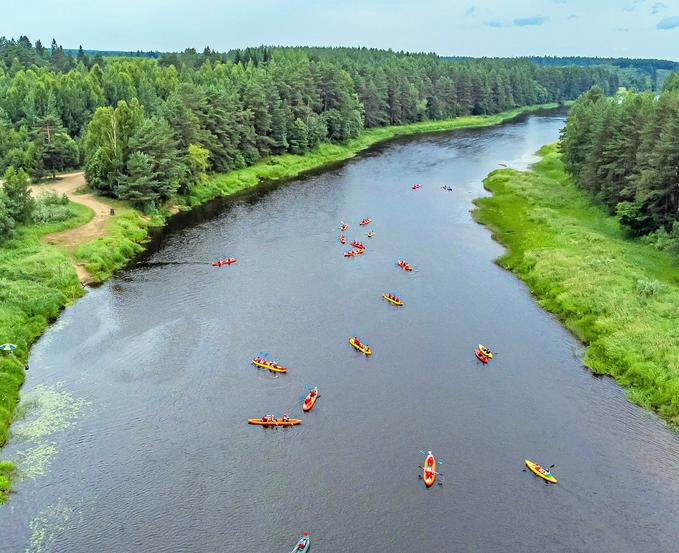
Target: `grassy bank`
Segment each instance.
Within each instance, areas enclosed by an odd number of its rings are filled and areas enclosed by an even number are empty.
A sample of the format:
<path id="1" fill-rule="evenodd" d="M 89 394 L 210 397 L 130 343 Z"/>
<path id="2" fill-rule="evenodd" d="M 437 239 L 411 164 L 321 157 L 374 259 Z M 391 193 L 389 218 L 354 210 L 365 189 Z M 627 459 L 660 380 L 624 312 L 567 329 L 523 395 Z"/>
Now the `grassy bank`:
<path id="1" fill-rule="evenodd" d="M 63 307 L 71 303 L 81 296 L 83 292 L 71 262 L 67 254 L 54 247 L 42 244 L 40 239 L 43 235 L 82 225 L 92 218 L 93 212 L 87 207 L 72 203 L 70 206 L 75 215 L 66 221 L 54 224 L 34 225 L 20 228 L 13 239 L 3 241 L 0 247 L 0 343 L 11 342 L 18 346 L 14 354 L 0 353 L 0 445 L 6 441 L 10 424 L 19 396 L 19 389 L 24 379 L 24 369 L 31 344 L 57 316 Z M 4 499 L 3 491 L 7 488 L 12 465 L 0 462 L 0 504 Z"/>
<path id="2" fill-rule="evenodd" d="M 464 128 L 474 128 L 496 125 L 528 112 L 559 107 L 553 103 L 525 107 L 493 115 L 481 116 L 468 116 L 439 121 L 429 121 L 406 125 L 369 129 L 362 132 L 360 136 L 343 144 L 324 143 L 314 150 L 303 155 L 285 154 L 264 159 L 252 166 L 227 173 L 211 175 L 202 183 L 192 189 L 190 196 L 178 199 L 180 209 L 189 209 L 215 198 L 226 196 L 256 186 L 261 182 L 294 177 L 330 164 L 348 159 L 378 143 L 402 136 L 449 131 Z M 162 226 L 169 210 L 157 215 L 151 220 L 132 213 L 111 225 L 105 237 L 82 245 L 75 253 L 76 260 L 82 261 L 95 282 L 109 278 L 114 271 L 121 268 L 135 255 L 141 251 L 149 230 L 153 226 Z"/>
<path id="3" fill-rule="evenodd" d="M 554 144 L 539 151 L 542 158 L 529 173 L 501 169 L 488 176 L 484 185 L 494 196 L 477 200 L 476 220 L 492 228 L 498 240 L 507 246 L 507 253 L 498 260 L 500 264 L 514 272 L 525 281 L 542 306 L 560 318 L 568 328 L 588 346 L 584 361 L 595 373 L 611 375 L 624 387 L 630 400 L 657 413 L 679 430 L 679 261 L 670 255 L 625 237 L 617 222 L 574 185 L 565 172 Z"/>
<path id="4" fill-rule="evenodd" d="M 24 367 L 31 344 L 57 316 L 61 309 L 82 295 L 82 290 L 69 256 L 83 263 L 95 282 L 107 279 L 142 250 L 150 228 L 163 225 L 170 213 L 170 209 L 149 218 L 132 209 L 115 206 L 118 214 L 108 222 L 103 236 L 80 245 L 73 252 L 40 243 L 40 236 L 81 225 L 92 217 L 91 210 L 78 204 L 71 204 L 79 215 L 59 225 L 36 225 L 21 229 L 16 238 L 0 245 L 0 343 L 7 341 L 16 343 L 18 347 L 15 355 L 0 356 L 0 447 L 6 441 L 9 427 L 19 395 L 19 389 L 24 379 Z M 253 166 L 225 174 L 211 176 L 193 190 L 191 196 L 179 200 L 180 208 L 187 209 L 217 197 L 231 194 L 255 186 L 263 181 L 294 177 L 328 164 L 348 159 L 380 142 L 401 136 L 495 125 L 526 112 L 558 107 L 556 103 L 526 107 L 495 115 L 462 117 L 450 120 L 425 122 L 408 125 L 366 130 L 359 137 L 344 144 L 324 144 L 303 156 L 287 154 L 266 159 Z M 3 499 L 2 488 L 10 469 L 0 472 L 0 503 Z"/>

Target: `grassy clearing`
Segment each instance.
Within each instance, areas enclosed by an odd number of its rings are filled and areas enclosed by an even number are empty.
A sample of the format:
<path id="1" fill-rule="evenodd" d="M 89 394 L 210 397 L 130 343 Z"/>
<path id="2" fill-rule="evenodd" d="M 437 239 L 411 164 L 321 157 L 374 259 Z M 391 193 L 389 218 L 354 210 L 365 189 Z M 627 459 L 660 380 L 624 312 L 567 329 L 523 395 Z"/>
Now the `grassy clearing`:
<path id="1" fill-rule="evenodd" d="M 679 266 L 676 259 L 647 245 L 626 238 L 615 220 L 574 185 L 564 169 L 555 145 L 543 147 L 539 154 L 544 158 L 529 172 L 498 170 L 488 176 L 484 185 L 494 196 L 477 200 L 476 220 L 492 228 L 496 236 L 509 250 L 498 262 L 526 282 L 542 306 L 559 317 L 570 330 L 588 346 L 584 361 L 594 372 L 613 376 L 626 390 L 630 400 L 657 413 L 679 430 Z"/>

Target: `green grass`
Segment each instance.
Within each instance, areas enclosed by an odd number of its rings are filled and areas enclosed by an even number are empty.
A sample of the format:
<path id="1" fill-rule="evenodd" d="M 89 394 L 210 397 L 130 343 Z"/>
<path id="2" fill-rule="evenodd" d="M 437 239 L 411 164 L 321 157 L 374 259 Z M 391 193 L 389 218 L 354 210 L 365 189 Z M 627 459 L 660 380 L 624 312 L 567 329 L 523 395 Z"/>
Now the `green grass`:
<path id="1" fill-rule="evenodd" d="M 492 228 L 497 239 L 508 247 L 508 252 L 497 261 L 524 280 L 543 307 L 558 316 L 571 331 L 587 345 L 584 363 L 595 372 L 612 376 L 624 387 L 630 400 L 657 413 L 679 430 L 679 266 L 676 258 L 637 241 L 627 239 L 614 218 L 576 187 L 565 172 L 555 145 L 543 147 L 539 154 L 543 157 L 530 172 L 501 170 L 490 173 L 484 184 L 494 196 L 476 200 L 475 218 Z"/>
<path id="2" fill-rule="evenodd" d="M 76 249 L 75 258 L 85 263 L 85 269 L 91 274 L 93 282 L 100 282 L 106 280 L 117 270 L 123 267 L 136 255 L 143 251 L 143 244 L 146 240 L 150 226 L 161 226 L 164 222 L 164 218 L 156 217 L 152 219 L 143 216 L 132 208 L 125 212 L 114 216 L 108 224 L 106 235 L 81 245 Z"/>
<path id="3" fill-rule="evenodd" d="M 6 500 L 7 494 L 11 488 L 11 482 L 10 478 L 15 471 L 15 464 L 7 461 L 0 461 L 0 504 L 3 504 Z"/>

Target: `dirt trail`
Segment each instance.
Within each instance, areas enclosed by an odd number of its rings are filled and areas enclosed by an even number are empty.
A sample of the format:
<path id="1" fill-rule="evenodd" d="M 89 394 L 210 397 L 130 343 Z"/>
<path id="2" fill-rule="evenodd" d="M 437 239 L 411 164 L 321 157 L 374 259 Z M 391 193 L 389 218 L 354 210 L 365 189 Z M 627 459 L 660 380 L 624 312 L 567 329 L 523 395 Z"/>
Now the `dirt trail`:
<path id="1" fill-rule="evenodd" d="M 75 194 L 75 190 L 87 186 L 83 172 L 61 175 L 58 180 L 52 183 L 33 185 L 31 188 L 33 196 L 38 196 L 46 191 L 53 190 L 59 194 L 66 194 L 71 201 L 87 206 L 95 212 L 93 219 L 87 223 L 78 227 L 55 233 L 44 235 L 41 240 L 45 243 L 64 247 L 72 256 L 80 244 L 93 240 L 104 235 L 107 223 L 110 217 L 110 206 L 101 201 L 98 197 L 91 193 Z M 77 262 L 72 258 L 80 281 L 87 284 L 91 278 L 82 264 Z"/>

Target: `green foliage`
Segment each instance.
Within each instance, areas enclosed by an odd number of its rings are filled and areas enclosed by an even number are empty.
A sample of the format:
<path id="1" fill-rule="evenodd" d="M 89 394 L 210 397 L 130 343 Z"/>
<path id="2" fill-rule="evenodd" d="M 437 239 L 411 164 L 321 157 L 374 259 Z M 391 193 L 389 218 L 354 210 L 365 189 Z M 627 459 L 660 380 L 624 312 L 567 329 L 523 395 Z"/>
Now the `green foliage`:
<path id="1" fill-rule="evenodd" d="M 7 207 L 7 203 L 6 196 L 3 190 L 0 190 L 0 237 L 8 237 L 12 235 L 14 230 L 15 224 L 14 218 Z"/>
<path id="2" fill-rule="evenodd" d="M 38 197 L 35 201 L 35 207 L 32 216 L 33 223 L 39 224 L 66 221 L 74 217 L 76 213 L 69 205 L 69 198 L 65 195 L 59 196 L 53 191 L 48 191 Z"/>
<path id="3" fill-rule="evenodd" d="M 9 216 L 13 219 L 16 224 L 29 222 L 34 208 L 34 202 L 30 190 L 30 184 L 28 176 L 23 169 L 16 170 L 10 166 L 5 172 L 3 179 L 3 196 L 2 200 Z"/>
<path id="4" fill-rule="evenodd" d="M 585 364 L 597 373 L 611 375 L 627 389 L 630 400 L 656 412 L 679 428 L 679 287 L 676 259 L 625 237 L 616 221 L 574 185 L 553 145 L 540 151 L 544 157 L 530 173 L 505 170 L 493 172 L 484 183 L 494 197 L 477 200 L 476 219 L 490 226 L 509 251 L 498 261 L 520 276 L 528 285 L 542 306 L 554 313 L 587 345 Z"/>
<path id="5" fill-rule="evenodd" d="M 658 232 L 668 237 L 679 218 L 679 91 L 671 91 L 671 80 L 664 93 L 657 99 L 651 94 L 639 94 L 629 93 L 612 99 L 604 97 L 601 91 L 595 88 L 586 93 L 575 103 L 562 134 L 561 150 L 567 170 L 573 175 L 576 183 L 606 205 L 611 213 L 617 213 L 619 221 L 632 235 L 641 236 Z"/>
<path id="6" fill-rule="evenodd" d="M 679 72 L 673 72 L 665 81 L 663 87 L 663 91 L 668 92 L 672 91 L 679 90 Z"/>
<path id="7" fill-rule="evenodd" d="M 10 490 L 10 479 L 12 475 L 16 469 L 14 464 L 8 461 L 0 461 L 0 504 L 5 503 L 6 499 L 6 495 Z"/>

